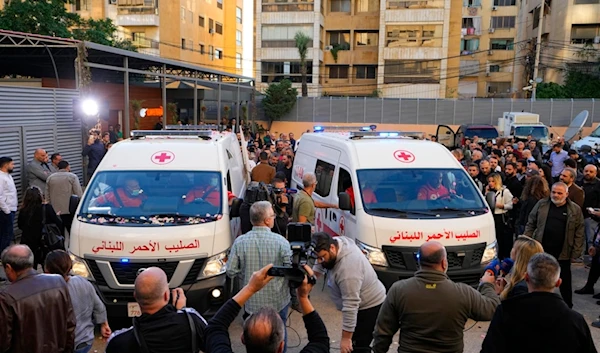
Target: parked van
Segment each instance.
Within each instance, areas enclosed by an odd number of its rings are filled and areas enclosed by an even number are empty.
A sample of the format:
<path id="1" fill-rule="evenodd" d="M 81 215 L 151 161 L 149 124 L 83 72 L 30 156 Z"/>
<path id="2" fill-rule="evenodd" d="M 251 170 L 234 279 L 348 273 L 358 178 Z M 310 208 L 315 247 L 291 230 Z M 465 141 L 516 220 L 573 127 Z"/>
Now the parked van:
<path id="1" fill-rule="evenodd" d="M 74 262 L 74 272 L 90 280 L 107 308 L 109 316 L 139 316 L 139 308 L 133 297 L 134 280 L 143 270 L 152 266 L 160 267 L 166 273 L 170 288 L 181 287 L 185 291 L 188 305 L 205 315 L 211 315 L 223 304 L 229 295 L 229 283 L 226 279 L 225 266 L 228 251 L 241 228 L 234 206 L 230 212 L 228 192 L 241 196 L 247 185 L 246 174 L 239 143 L 235 134 L 207 130 L 189 131 L 157 131 L 132 131 L 132 138 L 115 144 L 107 153 L 90 181 L 75 213 L 68 249 Z"/>
<path id="2" fill-rule="evenodd" d="M 454 280 L 476 285 L 486 265 L 497 256 L 497 250 L 493 216 L 484 198 L 462 166 L 443 145 L 434 142 L 403 137 L 400 132 L 382 131 L 383 132 L 309 133 L 302 135 L 302 142 L 295 156 L 292 179 L 292 186 L 301 188 L 304 173 L 313 171 L 318 179 L 313 199 L 328 203 L 339 204 L 340 209 L 317 209 L 315 217 L 315 229 L 334 235 L 344 235 L 354 239 L 374 267 L 381 281 L 388 288 L 397 280 L 411 277 L 417 269 L 416 255 L 420 245 L 427 241 L 438 240 L 447 247 L 449 267 L 448 274 Z"/>
<path id="3" fill-rule="evenodd" d="M 499 133 L 494 126 L 486 124 L 464 124 L 459 126 L 459 127 L 455 133 L 452 128 L 446 125 L 438 125 L 436 136 L 438 142 L 450 149 L 464 147 L 466 138 L 473 139 L 476 135 L 479 141 L 472 141 L 475 142 L 481 142 L 485 143 L 488 139 L 494 141 L 499 137 Z"/>

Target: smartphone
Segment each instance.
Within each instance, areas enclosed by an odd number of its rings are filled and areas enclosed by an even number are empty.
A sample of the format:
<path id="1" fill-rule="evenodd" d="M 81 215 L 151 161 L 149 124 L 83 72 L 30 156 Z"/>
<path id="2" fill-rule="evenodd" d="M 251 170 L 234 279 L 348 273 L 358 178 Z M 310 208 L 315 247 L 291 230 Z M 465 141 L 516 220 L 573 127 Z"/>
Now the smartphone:
<path id="1" fill-rule="evenodd" d="M 303 271 L 298 268 L 289 267 L 281 266 L 275 266 L 268 270 L 267 275 L 277 277 L 283 277 L 291 281 L 295 282 L 299 282 L 301 283 L 304 279 L 305 275 Z"/>

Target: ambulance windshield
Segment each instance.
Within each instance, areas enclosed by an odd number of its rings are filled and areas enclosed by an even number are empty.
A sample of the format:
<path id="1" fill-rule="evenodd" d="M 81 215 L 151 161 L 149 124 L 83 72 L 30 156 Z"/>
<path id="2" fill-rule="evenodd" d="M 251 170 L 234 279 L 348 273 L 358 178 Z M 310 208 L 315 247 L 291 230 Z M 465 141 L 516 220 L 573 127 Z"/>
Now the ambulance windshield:
<path id="1" fill-rule="evenodd" d="M 462 169 L 373 169 L 357 171 L 361 191 L 361 195 L 365 211 L 369 214 L 386 217 L 396 217 L 400 214 L 413 214 L 426 215 L 431 211 L 436 211 L 431 216 L 454 217 L 458 214 L 462 214 L 466 216 L 479 214 L 487 212 L 487 206 L 480 191 L 474 186 L 470 176 Z"/>
<path id="2" fill-rule="evenodd" d="M 222 207 L 222 199 L 221 174 L 217 172 L 195 171 L 126 171 L 112 172 L 106 171 L 97 173 L 88 187 L 78 218 L 82 222 L 112 225 L 181 225 L 203 223 L 219 219 Z"/>

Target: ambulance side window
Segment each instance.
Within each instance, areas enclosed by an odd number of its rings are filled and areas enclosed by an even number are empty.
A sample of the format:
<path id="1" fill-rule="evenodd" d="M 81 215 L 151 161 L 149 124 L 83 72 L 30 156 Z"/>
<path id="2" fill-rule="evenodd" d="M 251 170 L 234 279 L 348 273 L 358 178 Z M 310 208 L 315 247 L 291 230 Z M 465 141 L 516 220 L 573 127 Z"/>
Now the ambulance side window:
<path id="1" fill-rule="evenodd" d="M 352 179 L 348 171 L 347 172 L 344 168 L 340 168 L 338 182 L 338 189 L 337 194 L 341 193 L 342 192 L 348 192 L 347 190 L 352 188 L 353 184 Z M 350 192 L 350 197 L 353 198 L 354 194 L 353 190 L 349 190 Z M 355 209 L 356 208 L 352 207 L 351 213 L 355 215 Z M 354 200 L 352 200 L 352 205 L 355 205 Z"/>
<path id="2" fill-rule="evenodd" d="M 322 197 L 326 197 L 330 195 L 331 186 L 335 169 L 334 165 L 321 160 L 317 160 L 315 170 L 315 174 L 317 181 L 315 192 Z"/>

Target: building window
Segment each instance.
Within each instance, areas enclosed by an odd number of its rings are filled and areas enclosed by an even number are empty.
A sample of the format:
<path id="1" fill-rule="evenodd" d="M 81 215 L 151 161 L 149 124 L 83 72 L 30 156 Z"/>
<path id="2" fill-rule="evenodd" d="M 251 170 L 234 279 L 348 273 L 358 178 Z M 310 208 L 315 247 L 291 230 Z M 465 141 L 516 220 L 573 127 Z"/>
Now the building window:
<path id="1" fill-rule="evenodd" d="M 223 59 L 223 54 L 222 50 L 219 49 L 215 49 L 214 52 L 215 59 Z"/>
<path id="2" fill-rule="evenodd" d="M 242 32 L 240 30 L 236 30 L 236 45 L 241 46 L 242 46 Z"/>
<path id="3" fill-rule="evenodd" d="M 596 24 L 584 25 L 572 25 L 571 34 L 571 44 L 598 44 L 600 41 L 600 23 Z"/>
<path id="4" fill-rule="evenodd" d="M 460 63 L 459 77 L 472 76 L 478 76 L 479 72 L 479 68 L 480 64 L 478 60 L 461 60 Z"/>
<path id="5" fill-rule="evenodd" d="M 441 40 L 443 36 L 443 25 L 409 25 L 403 26 L 386 26 L 386 47 L 413 47 L 417 46 L 434 47 L 441 47 Z"/>
<path id="6" fill-rule="evenodd" d="M 378 46 L 378 35 L 379 37 L 378 31 L 366 32 L 361 32 L 355 31 L 355 46 Z"/>
<path id="7" fill-rule="evenodd" d="M 467 40 L 463 39 L 461 41 L 461 46 L 460 51 L 461 49 L 461 55 L 469 55 L 479 50 L 479 39 L 471 39 Z"/>
<path id="8" fill-rule="evenodd" d="M 600 2 L 600 0 L 575 0 L 574 3 L 575 4 L 599 4 Z"/>
<path id="9" fill-rule="evenodd" d="M 238 7 L 236 7 L 236 19 L 237 23 L 242 24 L 242 9 Z"/>
<path id="10" fill-rule="evenodd" d="M 350 45 L 350 32 L 333 31 L 327 32 L 328 36 L 328 45 L 334 46 L 332 45 L 348 46 L 346 47 L 348 48 L 344 50 L 349 50 L 350 48 L 349 43 Z"/>
<path id="11" fill-rule="evenodd" d="M 209 45 L 209 51 L 208 53 L 210 60 L 214 60 L 214 47 L 211 45 Z"/>
<path id="12" fill-rule="evenodd" d="M 217 0 L 217 8 L 222 9 L 223 9 L 223 0 Z"/>
<path id="13" fill-rule="evenodd" d="M 181 49 L 186 49 L 186 40 L 185 38 L 181 38 Z"/>
<path id="14" fill-rule="evenodd" d="M 516 0 L 494 0 L 494 6 L 516 6 Z"/>
<path id="15" fill-rule="evenodd" d="M 330 12 L 351 12 L 351 1 L 349 0 L 331 0 L 330 3 Z"/>
<path id="16" fill-rule="evenodd" d="M 490 64 L 489 67 L 489 72 L 493 73 L 500 72 L 501 72 L 501 66 L 498 64 Z"/>
<path id="17" fill-rule="evenodd" d="M 312 12 L 314 9 L 314 0 L 309 0 L 305 1 L 299 0 L 262 0 L 262 12 L 273 12 L 304 11 L 308 11 Z"/>
<path id="18" fill-rule="evenodd" d="M 356 11 L 357 13 L 364 12 L 379 12 L 380 9 L 379 0 L 356 0 Z"/>
<path id="19" fill-rule="evenodd" d="M 514 39 L 491 39 L 490 42 L 490 49 L 495 50 L 514 50 Z"/>
<path id="20" fill-rule="evenodd" d="M 218 34 L 223 34 L 223 25 L 221 23 L 217 22 L 215 22 L 215 32 Z"/>
<path id="21" fill-rule="evenodd" d="M 327 197 L 330 193 L 331 186 L 334 174 L 335 169 L 334 165 L 318 159 L 316 164 L 315 171 L 315 175 L 317 180 L 317 184 L 314 192 L 323 197 Z"/>
<path id="22" fill-rule="evenodd" d="M 210 33 L 212 29 L 213 31 L 214 29 L 214 20 L 209 18 L 209 26 L 208 28 Z"/>
<path id="23" fill-rule="evenodd" d="M 377 66 L 375 65 L 359 65 L 354 67 L 356 79 L 376 79 L 377 73 Z"/>
<path id="24" fill-rule="evenodd" d="M 199 44 L 199 49 L 201 54 L 205 54 L 206 53 L 205 50 L 205 45 L 203 44 Z"/>
<path id="25" fill-rule="evenodd" d="M 242 54 L 238 53 L 236 53 L 236 69 L 242 69 Z"/>
<path id="26" fill-rule="evenodd" d="M 510 95 L 511 91 L 511 82 L 488 82 L 487 91 L 489 96 L 506 96 Z"/>
<path id="27" fill-rule="evenodd" d="M 444 8 L 444 1 L 440 0 L 426 0 L 428 1 L 420 0 L 387 0 L 387 9 L 407 9 L 430 8 Z"/>
<path id="28" fill-rule="evenodd" d="M 89 10 L 89 7 L 88 0 L 75 0 L 75 10 L 78 11 L 85 11 Z"/>
<path id="29" fill-rule="evenodd" d="M 481 5 L 481 0 L 463 0 L 463 7 L 480 7 Z"/>
<path id="30" fill-rule="evenodd" d="M 439 83 L 440 79 L 440 70 L 441 60 L 418 61 L 412 60 L 386 60 L 384 66 L 384 83 L 388 84 L 391 83 Z"/>
<path id="31" fill-rule="evenodd" d="M 181 21 L 185 22 L 186 18 L 186 11 L 185 7 L 182 6 L 180 9 L 180 17 Z"/>
<path id="32" fill-rule="evenodd" d="M 199 16 L 198 22 L 200 27 L 205 27 L 205 18 L 203 16 Z"/>
<path id="33" fill-rule="evenodd" d="M 193 41 L 189 39 L 186 42 L 187 48 L 188 50 L 192 50 L 193 52 Z"/>
<path id="34" fill-rule="evenodd" d="M 313 25 L 263 25 L 262 28 L 262 43 L 261 41 L 262 48 L 273 48 L 277 47 L 284 48 L 291 48 L 295 47 L 295 42 L 294 37 L 297 32 L 301 32 L 312 38 Z M 307 47 L 312 47 L 314 41 L 310 40 Z"/>
<path id="35" fill-rule="evenodd" d="M 495 16 L 491 18 L 491 28 L 498 29 L 507 29 L 514 28 L 515 26 L 515 16 Z"/>
<path id="36" fill-rule="evenodd" d="M 329 78 L 332 79 L 347 79 L 348 77 L 349 70 L 349 66 L 345 65 L 330 65 L 332 66 L 328 66 L 329 72 Z"/>
<path id="37" fill-rule="evenodd" d="M 300 61 L 282 62 L 267 62 L 263 61 L 261 64 L 261 82 L 267 83 L 278 82 L 286 79 L 294 83 L 301 83 L 301 78 Z M 307 71 L 307 83 L 312 83 L 312 76 L 313 70 L 312 63 L 308 62 L 306 67 Z"/>

